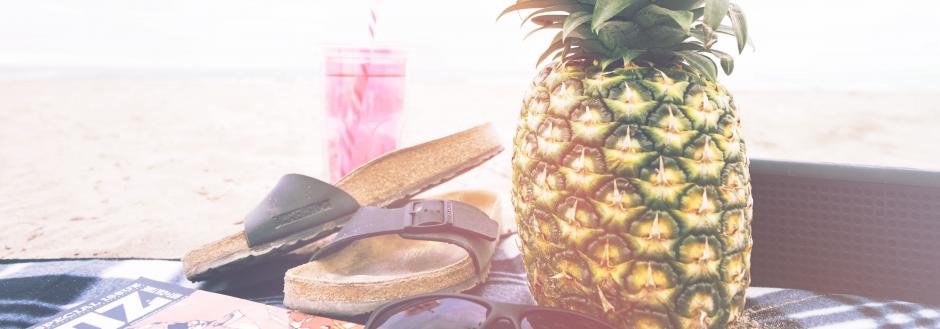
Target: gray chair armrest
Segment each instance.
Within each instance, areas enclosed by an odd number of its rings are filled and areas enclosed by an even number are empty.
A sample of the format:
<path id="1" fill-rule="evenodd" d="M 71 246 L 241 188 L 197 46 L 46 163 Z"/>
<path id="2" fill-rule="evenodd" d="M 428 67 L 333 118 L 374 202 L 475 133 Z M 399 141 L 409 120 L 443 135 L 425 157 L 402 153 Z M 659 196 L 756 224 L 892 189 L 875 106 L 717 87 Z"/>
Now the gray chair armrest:
<path id="1" fill-rule="evenodd" d="M 903 169 L 753 160 L 751 170 L 754 205 L 752 268 L 752 285 L 791 288 L 903 300 L 929 304 L 940 304 L 940 173 Z"/>

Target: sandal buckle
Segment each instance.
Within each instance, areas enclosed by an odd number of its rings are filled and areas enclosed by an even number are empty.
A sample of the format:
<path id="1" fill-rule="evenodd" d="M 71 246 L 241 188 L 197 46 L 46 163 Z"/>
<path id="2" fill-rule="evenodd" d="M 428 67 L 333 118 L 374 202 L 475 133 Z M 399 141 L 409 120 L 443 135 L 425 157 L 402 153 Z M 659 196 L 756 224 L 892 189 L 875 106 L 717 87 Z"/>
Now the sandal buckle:
<path id="1" fill-rule="evenodd" d="M 406 231 L 420 231 L 425 232 L 448 228 L 454 224 L 453 213 L 453 209 L 451 203 L 445 200 L 422 200 L 411 202 L 408 206 L 405 218 L 405 227 Z"/>

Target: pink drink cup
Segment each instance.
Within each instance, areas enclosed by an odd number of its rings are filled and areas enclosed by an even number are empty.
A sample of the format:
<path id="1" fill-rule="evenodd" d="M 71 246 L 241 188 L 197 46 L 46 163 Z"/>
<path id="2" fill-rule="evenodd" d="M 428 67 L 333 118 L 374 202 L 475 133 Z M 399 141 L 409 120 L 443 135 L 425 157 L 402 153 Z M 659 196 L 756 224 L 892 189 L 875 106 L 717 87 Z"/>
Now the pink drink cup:
<path id="1" fill-rule="evenodd" d="M 330 180 L 334 183 L 357 167 L 378 156 L 395 149 L 398 145 L 401 131 L 405 81 L 405 55 L 400 51 L 388 49 L 364 48 L 333 48 L 327 50 L 326 58 L 327 96 L 326 136 L 328 143 L 327 147 Z"/>

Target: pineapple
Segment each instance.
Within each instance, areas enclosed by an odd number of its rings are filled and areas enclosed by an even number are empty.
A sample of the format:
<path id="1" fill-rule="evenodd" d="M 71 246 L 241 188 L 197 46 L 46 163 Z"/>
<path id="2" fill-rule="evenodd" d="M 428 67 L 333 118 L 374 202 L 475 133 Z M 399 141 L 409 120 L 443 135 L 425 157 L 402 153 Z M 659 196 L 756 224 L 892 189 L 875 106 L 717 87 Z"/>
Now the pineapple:
<path id="1" fill-rule="evenodd" d="M 748 42 L 744 17 L 738 5 L 722 0 L 521 0 L 503 11 L 534 10 L 526 19 L 538 25 L 537 30 L 560 29 L 539 62 L 552 59 L 538 74 L 524 99 L 513 146 L 513 203 L 520 231 L 521 247 L 532 292 L 540 305 L 566 308 L 602 318 L 622 328 L 723 328 L 742 315 L 750 274 L 752 202 L 747 158 L 736 105 L 727 90 L 717 82 L 718 61 L 726 75 L 734 69 L 731 55 L 713 48 L 720 34 L 734 36 L 740 53 Z"/>

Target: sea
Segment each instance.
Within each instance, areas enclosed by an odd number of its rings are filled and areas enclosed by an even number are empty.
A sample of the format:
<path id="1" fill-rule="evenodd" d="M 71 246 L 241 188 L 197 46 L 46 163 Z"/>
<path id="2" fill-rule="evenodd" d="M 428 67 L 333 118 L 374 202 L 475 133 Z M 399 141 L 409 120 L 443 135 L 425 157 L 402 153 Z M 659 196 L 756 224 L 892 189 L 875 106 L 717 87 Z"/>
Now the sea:
<path id="1" fill-rule="evenodd" d="M 473 79 L 526 80 L 536 71 L 535 60 L 553 35 L 543 32 L 523 41 L 528 26 L 520 27 L 523 15 L 510 13 L 497 22 L 496 15 L 513 1 L 497 0 L 448 2 L 433 0 L 380 0 L 356 1 L 292 0 L 267 1 L 255 0 L 42 0 L 32 1 L 0 0 L 0 79 L 139 75 L 148 76 L 252 76 L 265 75 L 289 78 L 322 77 L 324 48 L 331 45 L 381 46 L 409 50 L 409 77 L 423 81 L 447 81 Z M 940 41 L 933 26 L 940 16 L 940 2 L 925 0 L 902 0 L 889 2 L 870 0 L 737 0 L 747 14 L 752 44 L 738 57 L 733 75 L 722 79 L 739 89 L 833 90 L 838 91 L 936 91 L 940 86 Z M 736 52 L 733 38 L 721 41 L 723 49 Z"/>

